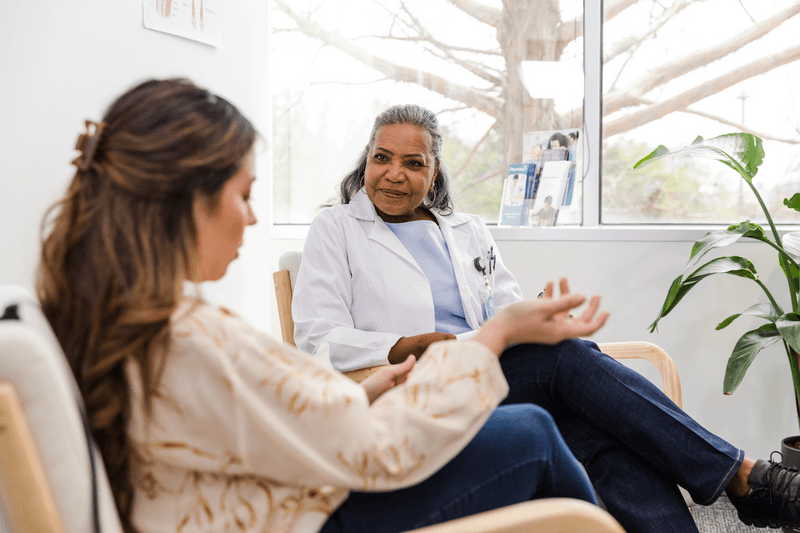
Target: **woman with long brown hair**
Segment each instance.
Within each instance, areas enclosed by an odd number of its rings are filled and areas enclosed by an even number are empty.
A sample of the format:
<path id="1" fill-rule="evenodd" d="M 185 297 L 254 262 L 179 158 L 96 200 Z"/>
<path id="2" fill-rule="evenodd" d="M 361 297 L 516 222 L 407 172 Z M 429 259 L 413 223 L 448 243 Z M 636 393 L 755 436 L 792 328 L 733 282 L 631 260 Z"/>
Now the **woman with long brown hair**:
<path id="1" fill-rule="evenodd" d="M 578 296 L 512 305 L 483 327 L 473 341 L 434 343 L 418 365 L 412 356 L 359 384 L 259 332 L 235 315 L 184 292 L 184 283 L 219 279 L 238 254 L 246 226 L 256 223 L 248 198 L 255 175 L 253 156 L 255 129 L 230 103 L 184 80 L 150 80 L 134 87 L 114 102 L 100 123 L 87 122 L 87 132 L 79 138 L 76 176 L 46 223 L 37 288 L 42 307 L 65 352 L 85 402 L 94 436 L 102 453 L 125 531 L 154 531 L 402 531 L 545 495 L 569 496 L 595 501 L 589 484 L 545 411 L 530 405 L 496 409 L 508 389 L 496 357 L 509 345 L 524 342 L 552 343 L 596 331 L 606 319 L 595 296 L 579 319 L 567 320 L 568 311 L 585 301 Z"/>

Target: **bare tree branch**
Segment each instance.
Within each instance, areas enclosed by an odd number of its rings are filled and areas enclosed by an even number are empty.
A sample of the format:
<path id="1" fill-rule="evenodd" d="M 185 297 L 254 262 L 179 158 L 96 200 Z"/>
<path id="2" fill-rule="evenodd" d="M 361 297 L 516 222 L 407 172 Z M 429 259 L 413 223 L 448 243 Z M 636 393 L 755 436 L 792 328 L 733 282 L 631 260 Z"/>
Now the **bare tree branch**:
<path id="1" fill-rule="evenodd" d="M 496 172 L 492 173 L 489 173 L 478 177 L 471 182 L 464 186 L 461 190 L 465 191 L 477 185 L 482 182 L 487 181 L 493 178 L 500 177 L 502 176 L 502 172 Z"/>
<path id="2" fill-rule="evenodd" d="M 487 72 L 476 63 L 459 58 L 452 53 L 445 44 L 436 39 L 418 19 L 406 7 L 403 2 L 402 7 L 403 10 L 411 20 L 417 33 L 421 35 L 423 39 L 437 48 L 441 55 L 439 57 L 443 56 L 466 70 L 474 75 L 491 83 L 495 86 L 503 86 L 504 80 Z"/>
<path id="3" fill-rule="evenodd" d="M 568 43 L 582 36 L 583 26 L 583 16 L 578 16 L 570 20 L 566 21 L 559 27 L 557 41 Z M 614 18 L 629 7 L 637 3 L 640 0 L 614 0 L 605 2 L 604 15 L 604 20 L 607 21 Z"/>
<path id="4" fill-rule="evenodd" d="M 609 92 L 613 92 L 616 88 L 617 84 L 629 62 L 633 59 L 634 52 L 641 45 L 635 44 L 633 52 L 627 56 L 623 64 L 620 68 L 612 84 L 610 85 Z"/>
<path id="5" fill-rule="evenodd" d="M 740 67 L 733 71 L 706 82 L 668 99 L 610 122 L 604 124 L 603 128 L 604 136 L 612 136 L 635 128 L 660 118 L 672 112 L 686 109 L 689 105 L 752 77 L 762 74 L 783 65 L 800 59 L 800 44 L 777 53 L 756 60 Z"/>
<path id="6" fill-rule="evenodd" d="M 756 22 L 754 18 L 749 12 L 745 6 L 742 0 L 738 0 L 740 5 L 742 9 L 747 15 L 750 19 L 753 24 L 757 23 Z"/>
<path id="7" fill-rule="evenodd" d="M 753 130 L 740 123 L 736 123 L 712 114 L 690 109 L 685 109 L 680 111 L 682 112 L 692 114 L 713 120 L 733 127 L 743 132 L 750 133 L 759 137 L 765 140 L 771 140 L 783 143 L 800 145 L 800 139 L 793 139 L 781 138 Z"/>
<path id="8" fill-rule="evenodd" d="M 501 10 L 487 6 L 475 0 L 447 0 L 453 5 L 461 11 L 477 20 L 493 27 L 499 29 L 502 22 L 502 14 Z"/>
<path id="9" fill-rule="evenodd" d="M 456 52 L 461 52 L 486 55 L 497 56 L 502 57 L 502 52 L 498 49 L 491 50 L 487 49 L 479 49 L 450 45 L 436 41 L 437 44 L 440 48 L 450 50 Z M 352 40 L 370 39 L 370 38 L 386 40 L 392 40 L 414 42 L 429 41 L 429 39 L 420 37 L 406 36 L 382 35 L 363 35 Z M 287 31 L 297 31 L 292 29 Z"/>
<path id="10" fill-rule="evenodd" d="M 483 142 L 487 139 L 490 134 L 498 124 L 496 120 L 487 130 L 480 140 L 477 142 L 460 167 L 453 175 L 454 178 L 458 176 L 465 170 L 469 163 L 472 159 Z"/>
<path id="11" fill-rule="evenodd" d="M 607 63 L 622 53 L 641 43 L 654 34 L 675 16 L 691 4 L 695 3 L 694 0 L 678 0 L 670 6 L 649 26 L 639 33 L 635 33 L 630 35 L 603 53 L 603 62 Z"/>
<path id="12" fill-rule="evenodd" d="M 465 110 L 470 109 L 468 106 L 457 106 L 459 107 L 450 108 L 442 110 L 437 113 L 437 115 L 441 115 L 445 113 L 451 113 Z"/>
<path id="13" fill-rule="evenodd" d="M 503 99 L 491 96 L 480 90 L 453 82 L 435 74 L 409 67 L 399 65 L 355 46 L 335 32 L 324 29 L 315 22 L 297 13 L 286 4 L 284 0 L 275 0 L 276 5 L 293 19 L 302 32 L 342 51 L 364 64 L 398 81 L 403 82 L 413 83 L 475 108 L 497 119 L 501 119 L 503 112 Z"/>
<path id="14" fill-rule="evenodd" d="M 796 2 L 786 9 L 719 44 L 664 64 L 648 71 L 626 89 L 611 93 L 604 98 L 604 111 L 610 114 L 623 108 L 636 104 L 638 100 L 654 88 L 696 69 L 707 65 L 722 58 L 765 35 L 784 22 L 800 12 L 800 2 Z"/>
<path id="15" fill-rule="evenodd" d="M 607 21 L 614 18 L 633 5 L 639 2 L 639 0 L 610 0 L 605 2 L 604 13 L 604 20 Z"/>

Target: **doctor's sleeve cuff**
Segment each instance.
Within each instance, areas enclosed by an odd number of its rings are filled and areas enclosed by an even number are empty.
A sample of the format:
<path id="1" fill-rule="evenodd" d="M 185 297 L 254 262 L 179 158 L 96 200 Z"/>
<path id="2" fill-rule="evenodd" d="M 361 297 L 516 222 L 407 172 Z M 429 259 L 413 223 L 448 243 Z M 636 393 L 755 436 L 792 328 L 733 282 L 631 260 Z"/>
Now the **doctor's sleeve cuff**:
<path id="1" fill-rule="evenodd" d="M 337 328 L 326 335 L 323 344 L 327 344 L 329 351 L 329 359 L 333 367 L 341 372 L 346 372 L 381 365 L 389 365 L 388 356 L 390 350 L 402 336 L 394 333 L 368 332 L 347 328 Z"/>

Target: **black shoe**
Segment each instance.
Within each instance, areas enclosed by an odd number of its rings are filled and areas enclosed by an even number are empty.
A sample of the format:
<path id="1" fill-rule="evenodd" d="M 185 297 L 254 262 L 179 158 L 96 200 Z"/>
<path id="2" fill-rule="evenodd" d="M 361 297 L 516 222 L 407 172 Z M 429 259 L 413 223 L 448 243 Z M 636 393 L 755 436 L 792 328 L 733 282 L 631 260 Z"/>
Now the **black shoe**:
<path id="1" fill-rule="evenodd" d="M 761 528 L 796 527 L 800 526 L 800 472 L 796 469 L 785 467 L 773 461 L 757 460 L 748 478 L 748 483 L 751 488 L 750 492 L 747 496 L 740 498 L 728 494 L 730 501 L 737 509 L 740 520 L 746 524 Z"/>

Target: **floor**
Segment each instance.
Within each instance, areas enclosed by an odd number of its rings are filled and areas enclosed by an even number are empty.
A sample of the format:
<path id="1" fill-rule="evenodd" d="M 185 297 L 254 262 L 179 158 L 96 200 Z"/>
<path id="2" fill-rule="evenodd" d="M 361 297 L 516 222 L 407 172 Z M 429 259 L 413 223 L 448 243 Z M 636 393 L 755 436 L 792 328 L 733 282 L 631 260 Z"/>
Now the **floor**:
<path id="1" fill-rule="evenodd" d="M 781 530 L 757 528 L 745 525 L 738 518 L 736 510 L 730 502 L 724 493 L 712 506 L 691 505 L 690 510 L 700 533 L 746 533 L 755 531 L 766 532 L 778 532 Z"/>

